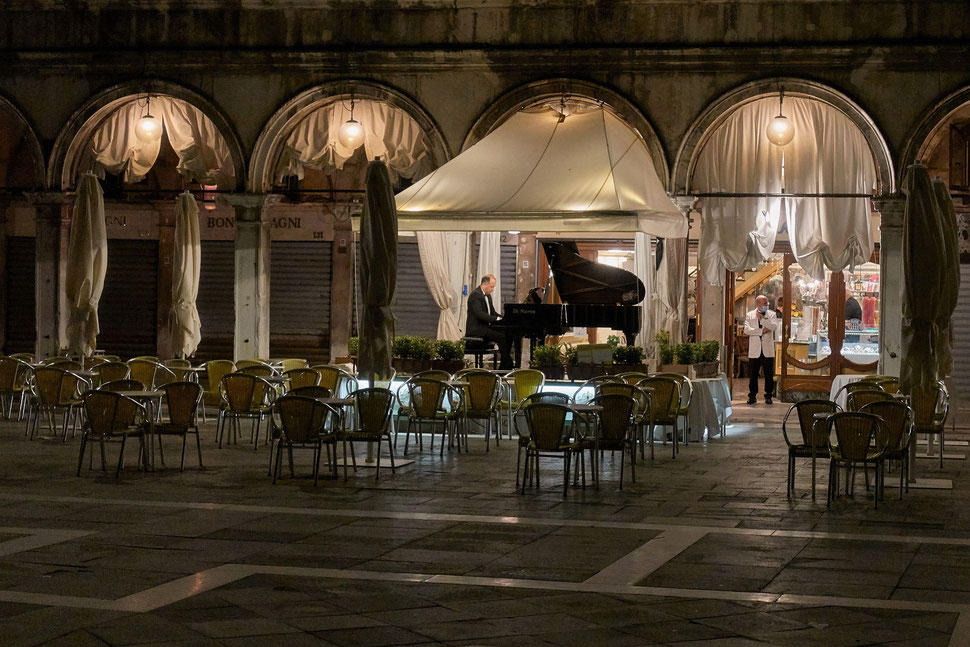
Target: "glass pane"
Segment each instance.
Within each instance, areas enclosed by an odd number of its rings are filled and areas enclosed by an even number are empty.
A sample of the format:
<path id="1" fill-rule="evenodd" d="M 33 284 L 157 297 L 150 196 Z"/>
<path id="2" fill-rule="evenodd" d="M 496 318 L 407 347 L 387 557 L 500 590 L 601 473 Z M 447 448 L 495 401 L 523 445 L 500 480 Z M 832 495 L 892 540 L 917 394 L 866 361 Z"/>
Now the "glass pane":
<path id="1" fill-rule="evenodd" d="M 817 280 L 808 275 L 796 262 L 789 267 L 792 297 L 791 310 L 791 325 L 789 335 L 788 355 L 802 362 L 811 363 L 826 359 L 830 354 L 828 327 L 828 298 L 831 273 L 827 271 L 824 280 Z M 808 370 L 790 366 L 788 370 L 789 374 L 802 374 L 823 375 L 828 374 L 828 367 Z"/>
<path id="2" fill-rule="evenodd" d="M 867 263 L 857 267 L 855 272 L 845 272 L 846 294 L 846 329 L 842 352 L 843 357 L 858 364 L 867 364 L 878 361 L 879 324 L 880 302 L 879 266 L 874 263 Z"/>

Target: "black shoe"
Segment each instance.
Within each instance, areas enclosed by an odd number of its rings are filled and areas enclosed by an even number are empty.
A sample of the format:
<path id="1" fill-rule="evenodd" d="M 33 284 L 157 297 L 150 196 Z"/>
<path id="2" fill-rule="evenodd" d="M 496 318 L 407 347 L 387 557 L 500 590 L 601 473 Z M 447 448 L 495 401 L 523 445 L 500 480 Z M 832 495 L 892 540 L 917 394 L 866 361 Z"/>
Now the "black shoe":
<path id="1" fill-rule="evenodd" d="M 747 404 L 752 405 L 757 403 L 756 399 L 752 397 L 749 397 L 747 400 Z"/>
<path id="2" fill-rule="evenodd" d="M 770 397 L 766 397 L 765 399 L 765 403 L 768 405 L 772 405 L 773 403 L 772 398 Z"/>

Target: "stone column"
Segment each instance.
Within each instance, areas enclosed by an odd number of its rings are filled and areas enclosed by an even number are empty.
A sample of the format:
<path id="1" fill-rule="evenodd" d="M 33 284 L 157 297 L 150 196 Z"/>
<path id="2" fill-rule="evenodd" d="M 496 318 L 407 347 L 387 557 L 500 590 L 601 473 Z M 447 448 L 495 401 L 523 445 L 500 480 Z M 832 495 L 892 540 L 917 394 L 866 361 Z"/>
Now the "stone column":
<path id="1" fill-rule="evenodd" d="M 337 357 L 346 356 L 348 352 L 348 342 L 351 335 L 353 300 L 353 278 L 354 274 L 353 259 L 354 236 L 350 217 L 343 220 L 334 219 L 334 239 L 332 261 L 331 305 L 330 316 L 330 358 L 331 362 Z"/>
<path id="2" fill-rule="evenodd" d="M 38 358 L 57 355 L 67 344 L 66 330 L 68 318 L 66 291 L 66 279 L 70 223 L 73 195 L 63 192 L 39 192 L 27 194 L 28 202 L 34 206 L 36 227 L 35 242 L 35 266 L 36 272 L 35 295 L 37 341 L 36 354 Z"/>
<path id="3" fill-rule="evenodd" d="M 678 309 L 679 331 L 671 331 L 671 342 L 686 340 L 688 321 L 687 305 L 688 299 L 689 246 L 689 240 L 686 236 L 682 239 L 666 239 L 665 244 L 665 253 L 669 247 L 676 246 L 682 255 L 681 261 L 683 266 L 680 270 L 682 277 L 682 283 L 679 287 L 680 295 L 678 302 Z M 697 201 L 697 197 L 689 196 L 674 196 L 673 200 L 685 217 L 688 223 L 688 237 L 691 221 L 691 214 Z"/>
<path id="4" fill-rule="evenodd" d="M 270 282 L 270 220 L 267 214 L 268 209 L 276 197 L 264 194 L 229 194 L 220 199 L 234 208 L 235 214 L 235 302 L 234 359 L 259 358 L 268 358 L 270 351 L 270 302 L 269 298 Z"/>
<path id="5" fill-rule="evenodd" d="M 175 213 L 175 202 L 156 204 L 152 205 L 157 212 L 159 228 L 157 298 L 157 322 L 156 345 L 158 356 L 164 358 L 173 357 L 172 334 L 171 322 L 173 277 Z"/>
<path id="6" fill-rule="evenodd" d="M 880 316 L 879 355 L 879 374 L 899 375 L 900 368 L 902 312 L 903 268 L 903 230 L 905 198 L 900 196 L 888 196 L 875 199 L 874 204 L 880 215 L 880 297 L 879 312 Z"/>

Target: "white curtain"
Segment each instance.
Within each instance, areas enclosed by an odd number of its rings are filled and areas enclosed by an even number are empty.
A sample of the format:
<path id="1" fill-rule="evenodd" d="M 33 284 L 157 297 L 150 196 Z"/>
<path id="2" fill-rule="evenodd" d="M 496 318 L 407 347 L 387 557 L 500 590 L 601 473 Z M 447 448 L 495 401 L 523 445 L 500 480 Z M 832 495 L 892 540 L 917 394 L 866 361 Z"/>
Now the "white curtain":
<path id="1" fill-rule="evenodd" d="M 186 191 L 177 198 L 174 233 L 174 246 L 171 325 L 173 349 L 174 354 L 179 357 L 188 357 L 193 355 L 197 348 L 201 339 L 201 323 L 196 304 L 199 286 L 201 249 L 198 206 L 192 194 Z"/>
<path id="2" fill-rule="evenodd" d="M 658 273 L 658 302 L 656 327 L 667 330 L 670 334 L 670 340 L 672 344 L 684 341 L 686 329 L 686 268 L 687 238 L 665 239 L 662 261 Z"/>
<path id="3" fill-rule="evenodd" d="M 755 100 L 738 108 L 717 128 L 700 153 L 691 186 L 693 192 L 779 193 L 783 188 L 790 193 L 871 193 L 875 185 L 875 168 L 869 147 L 859 128 L 835 108 L 818 100 L 786 96 L 783 111 L 796 131 L 794 141 L 783 147 L 772 144 L 764 133 L 768 124 L 778 113 L 778 96 Z M 702 227 L 699 262 L 702 274 L 713 284 L 721 285 L 725 270 L 738 271 L 755 266 L 772 252 L 782 214 L 787 213 L 788 230 L 795 256 L 814 277 L 823 276 L 825 266 L 835 271 L 867 260 L 872 251 L 868 200 L 856 198 L 805 198 L 781 200 L 777 198 L 706 198 L 702 200 Z"/>
<path id="4" fill-rule="evenodd" d="M 644 348 L 648 358 L 653 358 L 655 354 L 655 345 L 654 341 L 655 331 L 653 319 L 654 281 L 654 262 L 651 247 L 651 238 L 648 234 L 636 233 L 634 240 L 634 273 L 643 282 L 645 289 L 645 296 L 641 304 L 641 324 L 638 334 L 638 344 Z"/>
<path id="5" fill-rule="evenodd" d="M 482 277 L 489 274 L 495 275 L 496 285 L 492 295 L 492 302 L 497 311 L 501 311 L 502 307 L 501 258 L 501 232 L 482 232 L 478 259 L 477 270 L 474 282 L 476 286 Z M 510 289 L 514 290 L 514 286 L 509 286 Z"/>
<path id="6" fill-rule="evenodd" d="M 104 213 L 103 194 L 96 176 L 85 172 L 79 183 L 70 231 L 66 293 L 69 311 L 67 338 L 69 348 L 83 356 L 90 356 L 95 349 L 99 325 L 97 308 L 103 290 L 107 263 L 107 244 Z"/>
<path id="7" fill-rule="evenodd" d="M 429 290 L 440 310 L 437 334 L 438 339 L 455 341 L 462 338 L 465 323 L 463 314 L 465 301 L 462 297 L 462 290 L 466 282 L 469 234 L 462 232 L 417 232 L 417 238 L 422 267 Z"/>
<path id="8" fill-rule="evenodd" d="M 179 158 L 178 171 L 189 179 L 204 184 L 230 188 L 235 185 L 234 168 L 227 144 L 211 120 L 198 109 L 184 101 L 171 97 L 151 97 L 150 106 L 146 106 L 144 99 L 135 99 L 120 106 L 103 121 L 91 139 L 92 169 L 102 178 L 105 171 L 122 174 L 125 182 L 129 183 L 141 181 L 154 164 L 159 154 L 160 140 L 150 144 L 143 143 L 135 134 L 135 127 L 138 121 L 149 109 L 154 117 L 162 122 L 165 135 Z"/>
<path id="9" fill-rule="evenodd" d="M 426 136 L 420 126 L 404 111 L 381 101 L 357 100 L 354 106 L 354 118 L 364 129 L 364 149 L 368 160 L 380 157 L 385 160 L 392 174 L 418 179 L 433 169 Z M 336 101 L 315 110 L 297 124 L 287 139 L 275 173 L 277 181 L 287 176 L 296 176 L 302 180 L 306 166 L 329 172 L 342 167 L 355 151 L 341 145 L 337 137 L 340 126 L 350 118 L 350 102 Z"/>

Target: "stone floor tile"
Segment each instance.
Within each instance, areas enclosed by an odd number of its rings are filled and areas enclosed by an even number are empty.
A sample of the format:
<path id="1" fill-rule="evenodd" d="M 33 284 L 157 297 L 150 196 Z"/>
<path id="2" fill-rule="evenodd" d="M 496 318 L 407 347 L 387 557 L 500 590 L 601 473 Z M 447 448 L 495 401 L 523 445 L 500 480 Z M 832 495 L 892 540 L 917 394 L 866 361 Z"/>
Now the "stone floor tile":
<path id="1" fill-rule="evenodd" d="M 190 627 L 202 634 L 216 639 L 238 637 L 275 635 L 299 632 L 299 629 L 288 624 L 265 618 L 243 618 L 245 619 L 211 621 L 191 623 Z"/>

